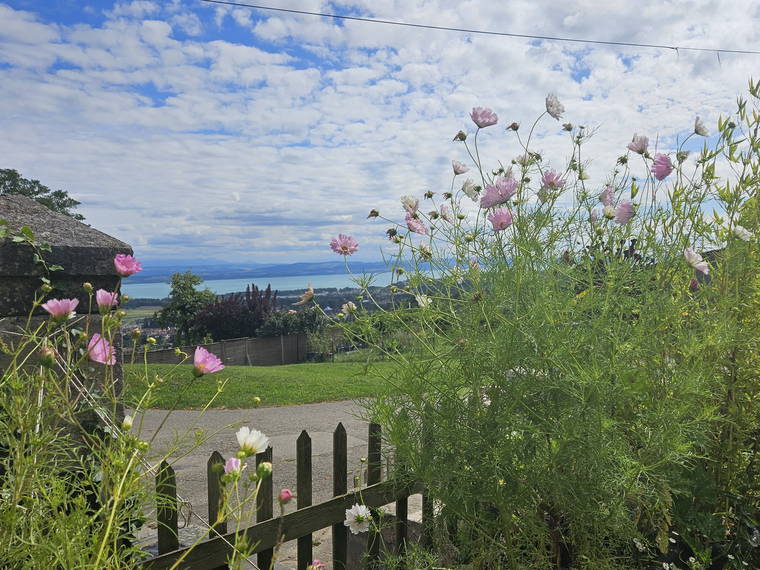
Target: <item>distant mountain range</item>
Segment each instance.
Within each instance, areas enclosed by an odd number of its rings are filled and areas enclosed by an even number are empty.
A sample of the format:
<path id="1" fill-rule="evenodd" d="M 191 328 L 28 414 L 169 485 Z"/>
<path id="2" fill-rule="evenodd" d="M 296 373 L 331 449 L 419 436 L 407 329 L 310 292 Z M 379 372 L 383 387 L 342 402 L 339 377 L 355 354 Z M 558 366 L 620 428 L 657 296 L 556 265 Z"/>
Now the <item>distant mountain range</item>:
<path id="1" fill-rule="evenodd" d="M 129 278 L 131 283 L 162 283 L 169 282 L 173 273 L 190 271 L 206 280 L 239 279 L 250 278 L 342 274 L 346 273 L 345 264 L 341 261 L 329 262 L 302 262 L 287 264 L 269 264 L 224 262 L 220 263 L 200 263 L 188 261 L 162 262 L 143 262 L 143 270 Z M 352 261 L 350 265 L 353 274 L 368 272 L 375 273 L 389 271 L 388 266 L 383 262 L 370 262 Z"/>

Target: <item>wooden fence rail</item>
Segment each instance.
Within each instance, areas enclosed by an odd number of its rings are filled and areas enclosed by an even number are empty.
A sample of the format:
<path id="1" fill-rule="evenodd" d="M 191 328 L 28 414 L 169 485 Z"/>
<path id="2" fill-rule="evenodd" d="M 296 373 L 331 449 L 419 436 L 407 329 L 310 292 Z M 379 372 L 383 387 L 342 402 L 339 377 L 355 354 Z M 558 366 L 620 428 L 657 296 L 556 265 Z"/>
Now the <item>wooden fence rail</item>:
<path id="1" fill-rule="evenodd" d="M 270 567 L 276 546 L 287 541 L 298 540 L 298 570 L 304 570 L 312 561 L 312 533 L 324 528 L 331 528 L 333 565 L 336 570 L 348 570 L 348 528 L 344 525 L 345 511 L 357 503 L 367 505 L 378 518 L 377 507 L 396 502 L 395 532 L 397 551 L 402 551 L 407 539 L 407 500 L 410 495 L 422 492 L 421 484 L 390 480 L 382 482 L 381 449 L 381 427 L 370 423 L 367 459 L 367 486 L 350 492 L 347 485 L 348 470 L 346 429 L 339 423 L 333 434 L 333 498 L 316 505 L 312 505 L 312 461 L 311 438 L 306 431 L 301 432 L 296 444 L 296 479 L 297 511 L 273 518 L 273 486 L 271 477 L 262 483 L 257 500 L 256 523 L 240 531 L 245 536 L 247 544 L 254 544 L 258 567 L 264 570 Z M 219 518 L 222 488 L 220 467 L 225 460 L 216 450 L 208 460 L 208 494 L 209 524 L 214 525 L 208 539 L 192 547 L 179 548 L 175 471 L 164 461 L 158 470 L 156 484 L 159 497 L 157 511 L 159 555 L 143 562 L 143 569 L 158 570 L 172 567 L 181 558 L 179 568 L 192 570 L 225 568 L 236 538 L 234 532 L 228 532 L 227 523 Z M 379 532 L 371 531 L 368 537 L 367 560 L 370 567 L 380 559 L 382 539 Z M 256 464 L 272 460 L 272 447 L 256 456 Z"/>

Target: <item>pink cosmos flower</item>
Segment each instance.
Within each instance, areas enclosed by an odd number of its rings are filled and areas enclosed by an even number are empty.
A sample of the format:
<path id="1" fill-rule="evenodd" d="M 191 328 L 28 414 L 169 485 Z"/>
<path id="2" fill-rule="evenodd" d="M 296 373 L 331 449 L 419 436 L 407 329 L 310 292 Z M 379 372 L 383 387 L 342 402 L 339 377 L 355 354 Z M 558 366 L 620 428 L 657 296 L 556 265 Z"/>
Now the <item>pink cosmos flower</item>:
<path id="1" fill-rule="evenodd" d="M 114 259 L 114 266 L 117 274 L 123 277 L 127 277 L 142 270 L 142 265 L 135 258 L 130 255 L 124 254 L 117 254 Z"/>
<path id="2" fill-rule="evenodd" d="M 307 570 L 326 570 L 327 568 L 325 564 L 319 560 L 318 559 L 314 559 L 311 564 L 307 566 Z"/>
<path id="3" fill-rule="evenodd" d="M 196 347 L 194 355 L 194 375 L 197 377 L 216 372 L 224 369 L 224 366 L 219 358 L 202 347 Z"/>
<path id="4" fill-rule="evenodd" d="M 458 161 L 453 160 L 455 161 L 452 161 L 452 167 L 455 175 L 459 175 L 467 172 L 469 169 L 466 165 Z"/>
<path id="5" fill-rule="evenodd" d="M 600 200 L 604 206 L 612 206 L 614 199 L 615 194 L 613 188 L 609 185 L 607 185 L 604 191 L 600 195 Z"/>
<path id="6" fill-rule="evenodd" d="M 493 229 L 496 232 L 503 230 L 510 226 L 512 223 L 512 216 L 510 211 L 506 208 L 501 208 L 495 210 L 488 215 L 488 221 L 492 223 Z"/>
<path id="7" fill-rule="evenodd" d="M 357 241 L 352 237 L 340 233 L 337 237 L 332 239 L 330 243 L 331 248 L 334 252 L 344 256 L 349 256 L 356 252 L 359 248 Z"/>
<path id="8" fill-rule="evenodd" d="M 516 192 L 517 182 L 510 176 L 498 176 L 495 180 L 493 185 L 486 185 L 485 191 L 481 197 L 480 208 L 489 208 L 509 201 Z"/>
<path id="9" fill-rule="evenodd" d="M 661 181 L 671 174 L 673 167 L 669 157 L 658 152 L 651 167 L 651 171 L 657 180 Z"/>
<path id="10" fill-rule="evenodd" d="M 627 146 L 628 149 L 639 154 L 644 154 L 647 152 L 648 144 L 648 137 L 635 134 L 634 135 L 631 142 Z"/>
<path id="11" fill-rule="evenodd" d="M 428 235 L 428 231 L 426 227 L 423 222 L 408 213 L 405 217 L 405 221 L 407 226 L 410 231 L 424 235 Z"/>
<path id="12" fill-rule="evenodd" d="M 224 473 L 229 474 L 234 472 L 236 473 L 241 471 L 241 460 L 236 457 L 231 457 L 226 460 L 224 467 Z"/>
<path id="13" fill-rule="evenodd" d="M 709 273 L 709 266 L 707 262 L 703 260 L 702 256 L 699 253 L 695 252 L 690 248 L 686 248 L 684 251 L 684 256 L 686 260 L 695 270 L 700 272 L 706 275 Z"/>
<path id="14" fill-rule="evenodd" d="M 64 321 L 75 316 L 75 309 L 79 303 L 78 299 L 52 299 L 41 305 L 41 307 L 51 315 L 56 321 Z"/>
<path id="15" fill-rule="evenodd" d="M 498 118 L 495 112 L 489 108 L 475 107 L 470 114 L 472 121 L 480 128 L 484 128 L 495 124 L 498 122 Z"/>
<path id="16" fill-rule="evenodd" d="M 103 289 L 96 290 L 96 302 L 99 308 L 101 313 L 107 312 L 114 306 L 118 303 L 118 294 L 115 292 L 109 292 Z"/>
<path id="17" fill-rule="evenodd" d="M 596 224 L 598 220 L 599 216 L 599 213 L 597 209 L 593 209 L 590 214 L 589 220 L 592 225 Z"/>
<path id="18" fill-rule="evenodd" d="M 447 205 L 444 204 L 440 206 L 440 214 L 441 218 L 450 223 L 452 223 L 453 219 L 451 215 L 451 211 Z"/>
<path id="19" fill-rule="evenodd" d="M 286 504 L 290 502 L 294 496 L 291 490 L 284 488 L 279 493 L 277 498 L 278 502 L 282 505 Z"/>
<path id="20" fill-rule="evenodd" d="M 615 209 L 615 214 L 614 219 L 618 224 L 623 225 L 627 224 L 631 220 L 634 215 L 634 208 L 632 203 L 625 200 L 621 200 L 618 204 Z"/>
<path id="21" fill-rule="evenodd" d="M 559 174 L 553 170 L 548 170 L 543 173 L 542 179 L 542 187 L 549 189 L 557 189 L 562 188 L 565 184 L 565 180 L 561 178 Z"/>
<path id="22" fill-rule="evenodd" d="M 92 361 L 108 365 L 114 365 L 116 362 L 115 351 L 112 345 L 98 333 L 94 333 L 89 341 L 87 350 L 88 358 Z"/>

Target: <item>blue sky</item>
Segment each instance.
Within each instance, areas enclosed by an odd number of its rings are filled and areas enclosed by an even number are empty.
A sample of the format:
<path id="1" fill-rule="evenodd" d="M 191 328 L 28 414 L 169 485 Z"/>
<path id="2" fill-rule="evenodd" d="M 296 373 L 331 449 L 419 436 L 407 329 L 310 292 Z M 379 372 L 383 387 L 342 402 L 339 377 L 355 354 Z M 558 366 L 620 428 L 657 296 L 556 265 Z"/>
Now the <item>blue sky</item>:
<path id="1" fill-rule="evenodd" d="M 245 260 L 263 263 L 334 259 L 326 243 L 338 232 L 354 234 L 361 244 L 360 259 L 380 259 L 386 225 L 364 220 L 371 207 L 400 219 L 399 195 L 448 190 L 451 183 L 450 160 L 466 160 L 462 146 L 450 142 L 458 129 L 473 130 L 467 114 L 473 106 L 490 106 L 500 115 L 500 125 L 482 133 L 483 155 L 488 164 L 510 160 L 521 152 L 502 127 L 514 121 L 527 123 L 543 111 L 545 94 L 555 91 L 566 108 L 565 120 L 599 128 L 588 147 L 590 181 L 601 186 L 634 132 L 646 134 L 666 151 L 690 131 L 698 114 L 713 131 L 719 115 L 729 113 L 753 70 L 760 69 L 760 56 L 705 53 L 570 44 L 409 29 L 220 6 L 195 1 L 83 2 L 79 0 L 0 0 L 0 168 L 13 168 L 52 187 L 65 189 L 82 202 L 81 211 L 92 225 L 132 244 L 139 256 L 152 259 L 191 258 Z M 760 44 L 760 7 L 751 1 L 638 2 L 470 1 L 390 0 L 280 0 L 274 6 L 468 28 L 688 46 L 754 49 Z M 555 121 L 543 121 L 538 129 L 537 150 L 560 169 L 570 153 L 567 135 Z"/>

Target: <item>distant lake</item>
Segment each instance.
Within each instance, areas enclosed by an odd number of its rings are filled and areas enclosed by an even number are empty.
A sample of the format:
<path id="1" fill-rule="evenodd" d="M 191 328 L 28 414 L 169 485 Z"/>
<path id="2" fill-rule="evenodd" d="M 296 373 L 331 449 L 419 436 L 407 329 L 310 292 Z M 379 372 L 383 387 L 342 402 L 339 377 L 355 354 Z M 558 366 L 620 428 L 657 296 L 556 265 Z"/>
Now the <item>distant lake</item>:
<path id="1" fill-rule="evenodd" d="M 217 294 L 245 291 L 246 287 L 254 282 L 260 289 L 265 289 L 269 283 L 274 290 L 284 291 L 293 290 L 305 290 L 310 283 L 314 288 L 336 288 L 355 287 L 356 285 L 351 276 L 346 274 L 327 274 L 319 275 L 272 277 L 239 278 L 235 279 L 206 280 L 198 288 L 207 287 Z M 167 283 L 130 283 L 128 278 L 122 281 L 121 291 L 133 298 L 166 298 L 169 294 L 171 286 Z M 392 272 L 374 273 L 373 285 L 380 286 L 386 286 L 391 283 Z"/>

